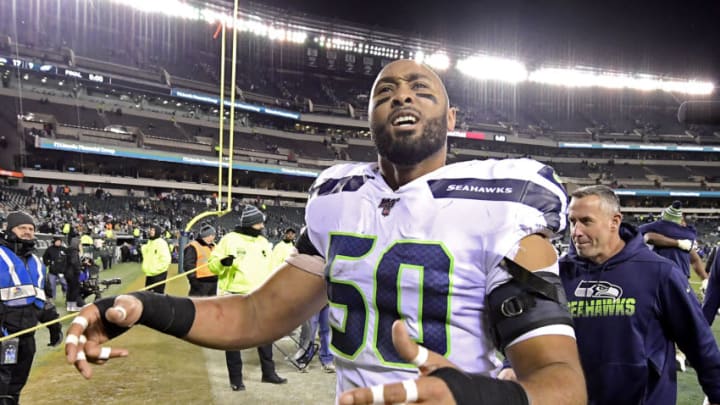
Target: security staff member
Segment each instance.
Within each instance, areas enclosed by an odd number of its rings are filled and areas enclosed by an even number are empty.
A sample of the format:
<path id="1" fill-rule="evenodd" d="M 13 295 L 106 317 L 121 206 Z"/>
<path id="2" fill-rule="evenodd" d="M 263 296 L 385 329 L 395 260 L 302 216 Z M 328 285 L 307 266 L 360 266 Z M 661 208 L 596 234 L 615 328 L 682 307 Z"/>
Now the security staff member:
<path id="1" fill-rule="evenodd" d="M 86 255 L 95 258 L 95 251 L 94 240 L 89 230 L 84 233 L 84 234 L 80 236 L 80 243 L 82 246 L 82 252 Z"/>
<path id="2" fill-rule="evenodd" d="M 88 231 L 81 236 L 80 240 L 81 246 L 82 244 L 84 248 L 88 248 L 92 249 L 94 242 L 92 236 L 91 236 L 89 231 Z"/>
<path id="3" fill-rule="evenodd" d="M 187 279 L 190 285 L 189 296 L 214 296 L 217 292 L 217 288 L 218 276 L 210 271 L 207 265 L 211 252 L 214 247 L 214 242 L 216 235 L 215 229 L 211 226 L 206 224 L 202 226 L 197 238 L 189 243 L 184 252 L 184 256 L 183 271 L 187 272 L 199 267 L 196 271 L 189 274 Z"/>
<path id="4" fill-rule="evenodd" d="M 238 225 L 233 232 L 224 235 L 211 255 L 209 265 L 211 271 L 218 276 L 219 294 L 247 294 L 261 285 L 272 273 L 271 258 L 272 245 L 262 234 L 264 227 L 265 217 L 259 209 L 248 204 L 243 208 Z M 262 382 L 277 384 L 284 384 L 288 380 L 277 375 L 272 357 L 272 344 L 265 344 L 257 348 L 260 359 L 262 374 Z M 240 351 L 226 351 L 226 362 L 232 391 L 240 391 L 245 390 L 242 372 L 242 360 Z"/>
<path id="5" fill-rule="evenodd" d="M 148 242 L 141 247 L 142 259 L 141 269 L 146 276 L 145 287 L 167 279 L 168 268 L 171 262 L 171 254 L 167 242 L 161 237 L 162 231 L 158 225 L 152 225 L 148 232 Z M 165 284 L 161 284 L 152 288 L 151 290 L 161 294 L 164 294 Z"/>
<path id="6" fill-rule="evenodd" d="M 59 317 L 54 306 L 46 306 L 45 299 L 44 285 L 46 270 L 39 258 L 33 254 L 35 247 L 35 227 L 33 218 L 22 212 L 12 212 L 7 217 L 7 226 L 0 238 L 0 331 L 5 336 L 33 327 L 40 321 L 46 322 Z M 18 404 L 21 391 L 27 381 L 36 350 L 33 332 L 12 339 L 4 340 L 0 345 L 0 404 Z M 56 346 L 62 339 L 61 326 L 55 323 L 51 329 L 51 343 Z"/>
<path id="7" fill-rule="evenodd" d="M 292 228 L 287 228 L 281 241 L 277 243 L 273 249 L 272 254 L 272 265 L 273 269 L 283 264 L 293 251 L 294 247 L 294 243 L 296 235 L 296 231 Z"/>

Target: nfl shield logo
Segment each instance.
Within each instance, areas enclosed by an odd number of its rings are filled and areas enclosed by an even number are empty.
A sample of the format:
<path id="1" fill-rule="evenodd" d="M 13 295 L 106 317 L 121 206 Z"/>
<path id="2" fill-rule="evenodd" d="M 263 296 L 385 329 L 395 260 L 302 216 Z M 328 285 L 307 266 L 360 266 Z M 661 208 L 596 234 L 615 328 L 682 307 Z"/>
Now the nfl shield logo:
<path id="1" fill-rule="evenodd" d="M 388 216 L 390 212 L 390 211 L 394 206 L 400 199 L 400 198 L 391 199 L 389 198 L 385 198 L 383 199 L 382 199 L 378 207 L 378 208 L 382 208 L 381 214 L 384 216 Z"/>

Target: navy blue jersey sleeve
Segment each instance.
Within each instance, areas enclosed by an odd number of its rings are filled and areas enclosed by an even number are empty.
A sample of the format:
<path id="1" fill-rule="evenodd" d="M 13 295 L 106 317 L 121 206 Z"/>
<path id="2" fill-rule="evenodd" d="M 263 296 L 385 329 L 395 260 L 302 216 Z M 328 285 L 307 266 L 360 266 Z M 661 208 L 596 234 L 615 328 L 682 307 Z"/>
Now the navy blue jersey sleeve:
<path id="1" fill-rule="evenodd" d="M 711 403 L 720 403 L 720 351 L 710 328 L 701 310 L 699 303 L 687 281 L 680 270 L 675 268 L 670 271 L 668 277 L 660 284 L 659 301 L 665 326 L 668 330 L 670 336 L 686 355 L 692 366 L 697 372 L 699 382 L 703 390 L 708 397 Z"/>
<path id="2" fill-rule="evenodd" d="M 644 235 L 645 234 L 649 232 L 659 232 L 656 228 L 656 222 L 650 222 L 652 223 L 647 223 L 639 226 L 638 229 L 640 233 Z"/>

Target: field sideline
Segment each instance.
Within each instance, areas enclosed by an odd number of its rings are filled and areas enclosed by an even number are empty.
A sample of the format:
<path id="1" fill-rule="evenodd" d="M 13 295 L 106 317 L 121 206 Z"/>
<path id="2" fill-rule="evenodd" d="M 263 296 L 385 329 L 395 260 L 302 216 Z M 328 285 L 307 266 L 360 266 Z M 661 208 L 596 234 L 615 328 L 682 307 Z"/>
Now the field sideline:
<path id="1" fill-rule="evenodd" d="M 94 377 L 88 381 L 84 380 L 73 367 L 65 362 L 63 347 L 47 348 L 48 334 L 46 328 L 35 333 L 38 350 L 30 377 L 21 397 L 21 404 L 56 404 L 81 402 L 88 404 L 160 404 L 169 403 L 192 404 L 226 404 L 235 403 L 258 404 L 300 404 L 315 405 L 334 404 L 335 375 L 322 373 L 316 357 L 308 373 L 300 373 L 283 359 L 283 355 L 277 349 L 274 356 L 279 374 L 288 378 L 289 384 L 281 386 L 259 383 L 261 375 L 257 354 L 254 349 L 243 351 L 245 383 L 248 391 L 234 392 L 229 389 L 223 351 L 203 349 L 176 339 L 153 332 L 143 327 L 139 327 L 113 341 L 114 345 L 129 348 L 130 358 L 111 361 L 107 366 L 94 366 Z M 113 294 L 141 289 L 145 279 L 136 263 L 118 264 L 111 270 L 101 272 L 101 278 L 120 277 L 123 281 L 122 286 L 114 286 L 107 292 Z M 704 396 L 700 390 L 694 370 L 689 367 L 686 373 L 678 373 L 678 405 L 701 405 Z M 168 284 L 168 293 L 185 295 L 189 287 L 183 278 Z M 716 322 L 713 328 L 716 340 L 720 341 L 720 323 Z M 278 343 L 288 351 L 293 347 L 288 338 Z M 58 300 L 61 314 L 65 315 L 63 297 Z M 176 273 L 174 264 L 170 274 Z M 65 321 L 64 331 L 70 321 Z"/>

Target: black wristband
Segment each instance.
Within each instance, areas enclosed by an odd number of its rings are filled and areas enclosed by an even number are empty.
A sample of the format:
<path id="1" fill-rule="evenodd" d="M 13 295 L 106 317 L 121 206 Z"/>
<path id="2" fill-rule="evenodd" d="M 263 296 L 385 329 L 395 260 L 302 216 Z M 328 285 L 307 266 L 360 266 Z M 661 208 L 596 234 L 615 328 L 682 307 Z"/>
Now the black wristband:
<path id="1" fill-rule="evenodd" d="M 141 301 L 143 305 L 143 311 L 138 323 L 167 334 L 180 338 L 186 336 L 192 326 L 195 316 L 195 307 L 193 302 L 189 298 L 183 297 L 177 297 L 146 291 L 129 293 Z"/>
<path id="2" fill-rule="evenodd" d="M 519 384 L 513 381 L 500 380 L 480 375 L 470 375 L 454 368 L 444 367 L 431 372 L 429 375 L 442 379 L 448 386 L 455 400 L 458 405 L 529 405 L 529 400 L 523 387 Z"/>
<path id="3" fill-rule="evenodd" d="M 107 320 L 105 314 L 108 309 L 114 306 L 115 296 L 103 298 L 94 302 L 94 303 L 98 308 L 100 313 L 101 319 L 105 332 L 109 339 L 112 339 L 120 335 L 130 329 L 129 327 L 125 327 L 119 326 Z"/>

